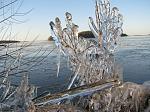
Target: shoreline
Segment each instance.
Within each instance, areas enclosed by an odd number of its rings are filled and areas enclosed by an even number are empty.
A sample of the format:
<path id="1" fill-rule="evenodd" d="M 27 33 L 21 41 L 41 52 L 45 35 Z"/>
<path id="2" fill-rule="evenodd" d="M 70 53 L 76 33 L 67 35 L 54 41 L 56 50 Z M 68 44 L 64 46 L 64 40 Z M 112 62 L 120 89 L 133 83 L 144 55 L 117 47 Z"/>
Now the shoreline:
<path id="1" fill-rule="evenodd" d="M 11 40 L 0 40 L 0 44 L 4 44 L 13 43 L 19 43 L 21 41 Z"/>

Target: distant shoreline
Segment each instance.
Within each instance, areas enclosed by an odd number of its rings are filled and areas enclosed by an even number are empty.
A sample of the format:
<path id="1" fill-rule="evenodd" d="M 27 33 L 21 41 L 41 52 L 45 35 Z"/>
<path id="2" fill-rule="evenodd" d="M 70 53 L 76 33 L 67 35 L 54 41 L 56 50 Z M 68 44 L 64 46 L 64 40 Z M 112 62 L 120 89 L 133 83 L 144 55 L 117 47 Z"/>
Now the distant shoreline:
<path id="1" fill-rule="evenodd" d="M 91 31 L 82 31 L 78 33 L 79 38 L 80 37 L 89 38 L 95 38 L 95 37 Z M 119 36 L 123 37 L 136 36 L 150 36 L 150 34 L 147 34 L 143 35 L 145 34 L 141 35 L 129 35 L 125 33 L 123 33 Z M 48 41 L 54 41 L 52 36 L 51 35 L 48 39 Z"/>
<path id="2" fill-rule="evenodd" d="M 150 36 L 150 34 L 144 34 L 146 35 L 142 34 L 144 35 L 129 35 L 132 36 Z"/>
<path id="3" fill-rule="evenodd" d="M 21 41 L 11 40 L 0 40 L 0 44 L 4 44 L 13 43 L 19 43 Z"/>

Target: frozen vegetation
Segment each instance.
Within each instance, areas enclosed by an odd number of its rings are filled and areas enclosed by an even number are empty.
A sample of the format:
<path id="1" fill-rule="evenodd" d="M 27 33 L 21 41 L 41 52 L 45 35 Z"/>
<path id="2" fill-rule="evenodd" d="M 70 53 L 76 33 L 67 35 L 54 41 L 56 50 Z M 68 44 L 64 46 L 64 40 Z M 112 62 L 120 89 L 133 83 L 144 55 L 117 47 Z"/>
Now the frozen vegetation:
<path id="1" fill-rule="evenodd" d="M 123 18 L 119 11 L 117 7 L 111 8 L 109 0 L 95 0 L 95 13 L 96 17 L 95 20 L 91 17 L 89 17 L 89 26 L 95 38 L 87 40 L 83 38 L 78 36 L 78 25 L 72 22 L 73 18 L 72 15 L 68 12 L 65 13 L 66 27 L 62 28 L 60 19 L 57 17 L 54 22 L 50 22 L 50 27 L 53 38 L 59 54 L 58 53 L 57 74 L 55 75 L 59 76 L 60 62 L 62 53 L 68 59 L 67 63 L 69 67 L 74 73 L 69 84 L 67 88 L 61 92 L 54 94 L 44 94 L 36 97 L 36 88 L 28 83 L 28 75 L 25 74 L 29 69 L 23 72 L 24 74 L 19 86 L 15 86 L 11 84 L 10 75 L 10 71 L 14 69 L 18 71 L 20 66 L 21 66 L 20 61 L 23 57 L 22 50 L 25 46 L 20 50 L 16 50 L 11 57 L 16 57 L 11 60 L 12 65 L 6 63 L 0 79 L 0 111 L 31 112 L 83 112 L 85 111 L 94 112 L 150 112 L 149 102 L 150 104 L 150 86 L 149 82 L 145 82 L 142 86 L 131 82 L 123 82 L 122 75 L 122 70 L 120 66 L 116 64 L 114 57 L 114 52 L 116 48 L 118 39 L 122 33 Z M 4 58 L 8 61 L 8 53 L 4 53 Z M 13 67 L 12 64 L 17 66 Z M 12 0 L 10 3 L 13 4 Z M 12 54 L 10 51 L 9 54 Z M 13 2 L 17 2 L 17 0 Z"/>

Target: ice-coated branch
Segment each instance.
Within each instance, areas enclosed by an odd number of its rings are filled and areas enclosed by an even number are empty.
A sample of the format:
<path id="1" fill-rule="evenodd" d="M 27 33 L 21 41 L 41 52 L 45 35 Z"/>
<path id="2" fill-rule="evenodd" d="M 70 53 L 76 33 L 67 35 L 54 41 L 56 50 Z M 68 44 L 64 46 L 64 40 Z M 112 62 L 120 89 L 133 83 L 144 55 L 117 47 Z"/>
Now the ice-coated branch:
<path id="1" fill-rule="evenodd" d="M 52 95 L 48 95 L 40 98 L 40 97 L 36 99 L 34 99 L 36 103 L 37 102 L 35 105 L 45 105 L 49 103 L 50 104 L 55 104 L 60 102 L 64 100 L 70 100 L 78 96 L 82 97 L 85 96 L 90 95 L 97 91 L 102 91 L 106 89 L 110 88 L 114 86 L 118 86 L 117 85 L 119 86 L 117 81 L 119 80 L 116 79 L 111 79 L 107 81 L 100 81 L 96 83 L 87 85 L 84 85 L 79 87 L 73 88 L 57 94 Z"/>
<path id="2" fill-rule="evenodd" d="M 101 48 L 105 48 L 106 49 L 111 53 L 113 53 L 116 47 L 117 41 L 117 40 L 120 36 L 122 34 L 122 30 L 123 18 L 119 11 L 117 7 L 110 8 L 110 4 L 109 0 L 96 0 L 96 7 L 95 11 L 96 17 L 96 25 L 95 25 L 93 20 L 90 16 L 89 19 L 89 24 L 90 28 L 94 35 L 97 40 L 97 42 Z"/>
<path id="3" fill-rule="evenodd" d="M 110 45 L 114 43 L 114 40 L 112 40 L 113 36 L 108 33 L 115 27 L 113 25 L 110 30 L 107 26 L 111 26 L 112 22 L 111 21 L 107 19 L 112 19 L 110 13 L 110 6 L 108 1 L 103 3 L 104 2 L 96 1 L 96 24 L 95 26 L 94 21 L 90 16 L 89 19 L 89 26 L 94 35 L 95 35 L 97 44 L 89 40 L 83 39 L 85 38 L 78 37 L 78 26 L 73 23 L 72 20 L 72 16 L 70 13 L 66 12 L 65 17 L 66 15 L 66 26 L 67 27 L 62 30 L 60 18 L 59 20 L 58 16 L 55 20 L 55 24 L 54 22 L 50 22 L 50 26 L 51 30 L 54 35 L 53 36 L 56 46 L 63 51 L 66 56 L 68 56 L 69 61 L 73 72 L 75 72 L 75 74 L 72 78 L 70 83 L 68 87 L 70 90 L 70 88 L 78 76 L 78 86 L 79 86 L 83 84 L 87 84 L 96 82 L 102 79 L 106 80 L 113 77 L 119 77 L 115 71 L 115 63 L 114 59 L 112 55 L 110 55 Z M 116 34 L 118 31 L 118 26 L 116 30 L 115 28 L 115 32 L 112 31 L 115 35 L 115 41 L 117 37 Z M 106 5 L 106 7 L 102 7 L 101 5 Z M 107 11 L 101 11 L 101 8 L 105 10 Z M 105 40 L 108 38 L 109 42 Z M 78 68 L 80 64 L 80 68 L 78 70 Z M 115 43 L 116 45 L 116 40 Z"/>
<path id="4" fill-rule="evenodd" d="M 17 89 L 15 94 L 15 98 L 13 102 L 12 101 L 12 105 L 16 106 L 15 107 L 15 110 L 13 110 L 18 112 L 19 111 L 23 112 L 27 111 L 26 112 L 35 111 L 35 109 L 34 105 L 32 101 L 33 98 L 34 88 L 33 86 L 29 86 L 28 81 L 28 75 L 24 75 L 20 85 Z"/>

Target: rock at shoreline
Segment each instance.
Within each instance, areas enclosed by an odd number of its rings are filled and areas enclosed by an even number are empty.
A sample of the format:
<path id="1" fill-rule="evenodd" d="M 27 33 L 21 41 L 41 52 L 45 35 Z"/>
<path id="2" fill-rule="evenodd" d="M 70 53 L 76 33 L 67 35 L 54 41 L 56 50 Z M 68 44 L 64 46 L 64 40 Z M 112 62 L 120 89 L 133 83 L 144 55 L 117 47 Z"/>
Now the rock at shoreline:
<path id="1" fill-rule="evenodd" d="M 121 36 L 122 37 L 129 36 L 126 34 L 122 33 Z"/>
<path id="2" fill-rule="evenodd" d="M 79 37 L 90 38 L 95 38 L 92 32 L 90 31 L 83 31 L 78 33 Z"/>
<path id="3" fill-rule="evenodd" d="M 54 41 L 52 36 L 50 36 L 49 38 L 48 36 L 48 41 Z"/>

